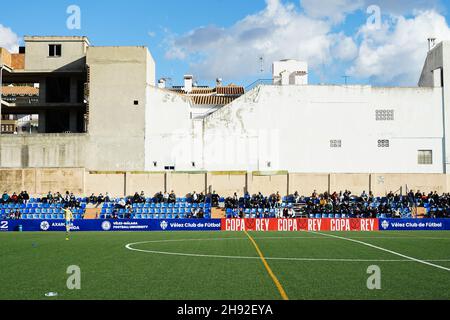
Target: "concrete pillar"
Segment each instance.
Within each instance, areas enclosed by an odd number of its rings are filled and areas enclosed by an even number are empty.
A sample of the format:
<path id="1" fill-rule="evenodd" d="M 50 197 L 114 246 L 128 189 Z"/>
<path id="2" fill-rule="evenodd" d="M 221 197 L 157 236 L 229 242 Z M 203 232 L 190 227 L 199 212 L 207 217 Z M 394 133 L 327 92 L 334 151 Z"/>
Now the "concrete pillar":
<path id="1" fill-rule="evenodd" d="M 77 79 L 76 79 L 72 77 L 70 79 L 70 102 L 73 103 L 77 103 Z"/>
<path id="2" fill-rule="evenodd" d="M 46 79 L 44 78 L 39 80 L 39 103 L 46 103 Z"/>
<path id="3" fill-rule="evenodd" d="M 38 133 L 45 133 L 46 131 L 46 112 L 45 110 L 41 110 L 39 111 L 38 128 Z"/>
<path id="4" fill-rule="evenodd" d="M 74 133 L 78 132 L 77 127 L 77 111 L 75 110 L 71 110 L 69 116 L 69 132 L 70 130 L 73 134 Z"/>

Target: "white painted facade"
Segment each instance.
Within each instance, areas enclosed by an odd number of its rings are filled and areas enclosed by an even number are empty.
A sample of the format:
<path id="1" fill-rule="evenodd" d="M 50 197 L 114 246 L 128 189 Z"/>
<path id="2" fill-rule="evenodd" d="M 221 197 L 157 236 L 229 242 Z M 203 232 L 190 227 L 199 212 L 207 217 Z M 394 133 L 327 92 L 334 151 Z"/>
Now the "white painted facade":
<path id="1" fill-rule="evenodd" d="M 395 173 L 443 173 L 442 151 L 443 135 L 441 100 L 441 88 L 378 88 L 366 86 L 260 86 L 205 119 L 204 129 L 205 155 L 205 169 L 210 170 L 258 170 L 263 171 L 286 170 L 291 172 L 320 173 L 363 173 L 372 172 Z M 418 150 L 433 150 L 433 165 L 418 165 Z M 376 121 L 376 110 L 394 110 L 394 121 Z M 389 140 L 389 148 L 378 147 L 378 140 Z M 331 147 L 331 140 L 340 140 L 341 147 Z M 212 157 L 212 154 L 224 151 L 223 156 Z M 216 146 L 224 146 L 222 150 Z"/>

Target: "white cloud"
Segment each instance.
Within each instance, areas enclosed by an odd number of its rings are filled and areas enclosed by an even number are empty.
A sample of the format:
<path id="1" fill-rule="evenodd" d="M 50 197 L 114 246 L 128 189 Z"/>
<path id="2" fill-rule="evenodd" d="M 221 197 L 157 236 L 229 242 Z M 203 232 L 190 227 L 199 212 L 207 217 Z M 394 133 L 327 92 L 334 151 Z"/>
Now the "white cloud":
<path id="1" fill-rule="evenodd" d="M 331 24 L 323 20 L 312 18 L 298 11 L 292 3 L 284 4 L 277 0 L 267 0 L 267 5 L 265 9 L 255 14 L 247 16 L 231 27 L 226 29 L 210 25 L 198 28 L 184 35 L 177 37 L 169 37 L 167 41 L 169 47 L 166 53 L 166 58 L 173 59 L 187 59 L 191 64 L 191 71 L 203 79 L 213 79 L 219 76 L 227 78 L 245 77 L 257 74 L 259 68 L 258 57 L 263 56 L 267 64 L 280 59 L 290 58 L 308 61 L 312 68 L 332 63 L 332 56 L 336 54 L 344 60 L 357 53 L 352 39 L 340 33 L 336 34 L 331 32 Z M 268 64 L 265 69 L 270 69 Z"/>
<path id="2" fill-rule="evenodd" d="M 1 47 L 5 48 L 11 52 L 17 52 L 19 47 L 19 38 L 10 28 L 4 27 L 1 23 L 0 26 L 0 47 Z"/>
<path id="3" fill-rule="evenodd" d="M 355 11 L 362 8 L 364 5 L 365 0 L 301 0 L 301 5 L 305 11 L 306 14 L 314 18 L 324 18 L 329 19 L 335 23 L 344 21 L 346 15 Z"/>
<path id="4" fill-rule="evenodd" d="M 348 73 L 353 76 L 359 78 L 369 78 L 376 83 L 394 83 L 404 85 L 416 85 L 427 53 L 427 38 L 432 37 L 436 37 L 440 41 L 450 39 L 450 29 L 444 17 L 434 11 L 421 11 L 415 13 L 413 17 L 407 18 L 400 16 L 392 16 L 384 21 L 380 30 L 372 30 L 366 26 L 361 27 L 358 33 L 358 37 L 362 38 L 359 48 L 358 55 L 353 64 L 349 69 Z"/>
<path id="5" fill-rule="evenodd" d="M 355 79 L 363 80 L 368 79 L 375 84 L 387 84 L 416 85 L 419 77 L 427 51 L 427 37 L 434 36 L 441 40 L 450 39 L 450 29 L 444 17 L 434 9 L 418 10 L 422 8 L 439 6 L 439 0 L 304 0 L 300 1 L 303 11 L 301 11 L 292 3 L 275 0 L 266 0 L 266 8 L 244 18 L 227 29 L 212 25 L 199 27 L 181 36 L 170 34 L 166 37 L 166 58 L 186 61 L 190 67 L 189 71 L 204 80 L 211 80 L 219 77 L 240 79 L 259 76 L 259 57 L 263 56 L 265 60 L 265 70 L 270 70 L 271 63 L 276 60 L 289 58 L 307 61 L 313 73 L 319 76 L 320 81 L 327 81 L 332 77 L 336 78 L 337 74 L 346 72 Z M 379 5 L 382 13 L 382 22 L 380 30 L 372 30 L 363 24 L 356 34 L 351 36 L 339 30 L 345 27 L 344 21 L 348 15 L 358 10 L 366 13 L 366 8 L 372 4 Z"/>

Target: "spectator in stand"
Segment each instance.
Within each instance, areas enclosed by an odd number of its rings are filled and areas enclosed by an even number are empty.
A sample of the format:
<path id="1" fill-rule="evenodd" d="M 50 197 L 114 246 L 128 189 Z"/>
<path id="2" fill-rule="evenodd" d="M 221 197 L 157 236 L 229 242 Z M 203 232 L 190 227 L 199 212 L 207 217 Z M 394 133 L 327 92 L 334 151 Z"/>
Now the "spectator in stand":
<path id="1" fill-rule="evenodd" d="M 361 195 L 361 199 L 363 202 L 367 202 L 369 199 L 369 198 L 365 191 L 363 191 L 363 193 Z"/>
<path id="2" fill-rule="evenodd" d="M 106 192 L 104 202 L 108 203 L 111 202 L 111 199 L 108 192 Z"/>
<path id="3" fill-rule="evenodd" d="M 165 204 L 169 203 L 169 194 L 166 192 L 164 192 L 163 197 L 163 201 Z"/>
<path id="4" fill-rule="evenodd" d="M 217 194 L 215 190 L 214 190 L 211 196 L 211 203 L 212 207 L 217 207 L 219 206 L 219 202 L 220 198 L 218 194 Z"/>
<path id="5" fill-rule="evenodd" d="M 26 205 L 27 202 L 28 204 L 28 202 L 30 198 L 30 197 L 27 191 L 25 189 L 23 197 Z"/>
<path id="6" fill-rule="evenodd" d="M 170 194 L 169 195 L 169 201 L 167 202 L 175 204 L 177 201 L 176 195 L 173 190 L 172 190 Z"/>
<path id="7" fill-rule="evenodd" d="M 131 217 L 132 211 L 132 207 L 128 207 L 125 212 L 125 219 L 130 219 Z"/>
<path id="8" fill-rule="evenodd" d="M 194 191 L 191 198 L 192 198 L 193 203 L 198 203 L 198 196 L 196 192 L 197 191 Z"/>
<path id="9" fill-rule="evenodd" d="M 294 194 L 294 203 L 300 203 L 300 196 L 298 192 L 296 191 Z"/>
<path id="10" fill-rule="evenodd" d="M 205 201 L 205 196 L 203 192 L 201 192 L 198 197 L 198 203 L 204 203 Z"/>
<path id="11" fill-rule="evenodd" d="M 243 208 L 240 208 L 238 214 L 238 218 L 242 218 L 241 219 L 245 217 L 245 214 Z"/>
<path id="12" fill-rule="evenodd" d="M 14 203 L 18 203 L 18 197 L 16 193 L 17 192 L 14 192 L 10 199 L 10 201 Z"/>
<path id="13" fill-rule="evenodd" d="M 43 200 L 44 204 L 45 202 L 51 204 L 53 203 L 53 195 L 51 191 L 49 191 L 45 198 Z"/>
<path id="14" fill-rule="evenodd" d="M 160 192 L 156 194 L 154 198 L 156 203 L 161 203 L 163 202 L 163 198 L 164 198 L 162 193 L 160 190 Z"/>
<path id="15" fill-rule="evenodd" d="M 2 201 L 5 205 L 5 203 L 9 203 L 10 198 L 7 192 L 8 191 L 4 191 L 3 195 L 2 196 Z"/>
<path id="16" fill-rule="evenodd" d="M 139 203 L 140 201 L 140 197 L 138 193 L 139 192 L 135 192 L 135 193 L 131 199 L 132 203 Z"/>
<path id="17" fill-rule="evenodd" d="M 97 199 L 97 203 L 96 204 L 97 206 L 101 205 L 104 201 L 104 197 L 102 193 L 100 193 Z"/>
<path id="18" fill-rule="evenodd" d="M 280 205 L 281 207 L 282 199 L 282 198 L 280 194 L 279 195 L 279 191 L 277 191 L 276 194 L 276 200 L 278 208 Z"/>
<path id="19" fill-rule="evenodd" d="M 288 210 L 288 217 L 291 218 L 295 218 L 296 216 L 295 209 L 294 211 L 293 207 L 290 207 Z"/>
<path id="20" fill-rule="evenodd" d="M 122 198 L 116 203 L 115 208 L 120 209 L 125 209 L 126 203 L 125 199 Z"/>
<path id="21" fill-rule="evenodd" d="M 141 191 L 140 196 L 140 203 L 145 203 L 146 201 L 145 192 L 143 191 Z"/>
<path id="22" fill-rule="evenodd" d="M 283 218 L 288 218 L 289 216 L 289 212 L 288 208 L 284 207 L 286 208 L 283 208 Z"/>

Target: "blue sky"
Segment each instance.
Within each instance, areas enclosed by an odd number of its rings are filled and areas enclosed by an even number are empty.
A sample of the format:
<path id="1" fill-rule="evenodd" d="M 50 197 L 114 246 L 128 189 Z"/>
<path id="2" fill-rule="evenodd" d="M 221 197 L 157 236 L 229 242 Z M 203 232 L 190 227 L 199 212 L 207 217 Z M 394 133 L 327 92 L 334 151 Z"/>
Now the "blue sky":
<path id="1" fill-rule="evenodd" d="M 201 84 L 211 84 L 216 77 L 222 77 L 226 83 L 232 82 L 247 85 L 259 78 L 270 78 L 270 67 L 273 60 L 288 58 L 306 60 L 310 65 L 310 83 L 343 83 L 343 75 L 350 75 L 349 82 L 382 85 L 415 85 L 426 54 L 426 39 L 429 34 L 435 36 L 440 40 L 450 39 L 450 29 L 448 25 L 450 4 L 442 0 L 373 0 L 291 0 L 222 0 L 162 1 L 134 0 L 124 1 L 80 0 L 68 1 L 14 1 L 5 3 L 0 13 L 0 25 L 9 29 L 20 38 L 25 35 L 85 35 L 89 37 L 92 45 L 143 45 L 148 46 L 157 64 L 157 77 L 171 77 L 174 85 L 181 84 L 183 74 L 192 73 Z M 81 30 L 70 30 L 66 27 L 67 7 L 72 4 L 81 7 Z M 377 30 L 367 30 L 367 8 L 374 3 L 379 6 L 381 15 L 380 25 Z M 265 72 L 259 73 L 259 56 L 264 56 Z M 0 32 L 0 45 L 4 44 L 8 35 Z"/>

